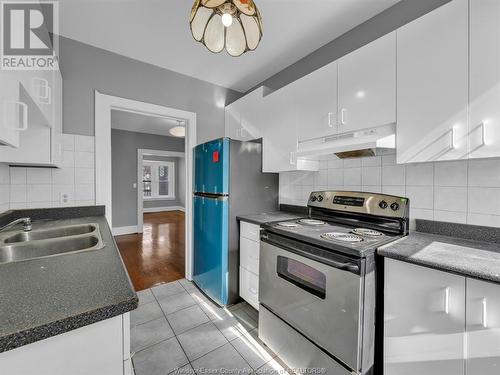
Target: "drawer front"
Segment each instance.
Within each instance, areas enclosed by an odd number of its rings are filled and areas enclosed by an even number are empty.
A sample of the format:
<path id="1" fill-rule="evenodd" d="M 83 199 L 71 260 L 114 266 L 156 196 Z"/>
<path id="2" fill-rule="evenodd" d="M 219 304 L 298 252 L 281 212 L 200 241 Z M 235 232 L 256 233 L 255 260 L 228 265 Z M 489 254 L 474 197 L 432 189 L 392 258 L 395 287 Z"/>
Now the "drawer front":
<path id="1" fill-rule="evenodd" d="M 260 241 L 260 226 L 258 225 L 242 221 L 240 223 L 240 236 L 244 237 L 250 240 L 258 242 Z"/>
<path id="2" fill-rule="evenodd" d="M 253 307 L 258 310 L 259 308 L 259 299 L 258 294 L 259 284 L 258 286 L 259 281 L 258 276 L 241 267 L 240 268 L 240 296 L 245 300 Z"/>
<path id="3" fill-rule="evenodd" d="M 259 260 L 260 242 L 255 242 L 244 237 L 240 237 L 240 266 L 253 273 L 257 275 L 259 274 Z"/>

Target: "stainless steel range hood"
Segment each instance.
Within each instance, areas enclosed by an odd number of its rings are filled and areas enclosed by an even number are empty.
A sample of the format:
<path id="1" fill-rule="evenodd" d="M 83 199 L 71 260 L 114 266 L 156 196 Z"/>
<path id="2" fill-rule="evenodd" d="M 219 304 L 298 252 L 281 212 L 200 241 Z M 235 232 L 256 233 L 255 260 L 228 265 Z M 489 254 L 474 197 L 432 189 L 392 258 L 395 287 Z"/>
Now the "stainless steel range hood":
<path id="1" fill-rule="evenodd" d="M 395 149 L 395 144 L 396 124 L 390 124 L 383 126 L 353 132 L 345 133 L 298 142 L 298 151 L 292 155 L 295 160 L 316 158 L 321 156 L 334 154 L 340 158 L 352 158 L 370 156 L 375 156 L 381 153 L 382 150 Z"/>

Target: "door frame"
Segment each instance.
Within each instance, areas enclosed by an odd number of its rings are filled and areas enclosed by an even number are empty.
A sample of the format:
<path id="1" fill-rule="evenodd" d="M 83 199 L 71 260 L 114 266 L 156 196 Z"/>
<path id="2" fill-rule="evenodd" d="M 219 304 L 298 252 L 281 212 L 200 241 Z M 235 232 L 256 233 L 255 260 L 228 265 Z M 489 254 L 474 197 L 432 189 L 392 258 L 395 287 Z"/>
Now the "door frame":
<path id="1" fill-rule="evenodd" d="M 180 158 L 185 158 L 185 152 L 174 152 L 161 150 L 143 149 L 137 149 L 137 216 L 137 233 L 143 233 L 143 216 L 144 212 L 143 205 L 144 200 L 143 199 L 142 190 L 140 189 L 142 178 L 142 173 L 143 159 L 144 155 L 151 154 L 162 156 Z M 187 195 L 185 199 L 185 205 L 187 202 Z M 185 169 L 187 170 L 187 164 Z"/>
<path id="2" fill-rule="evenodd" d="M 192 202 L 191 198 L 193 190 L 193 158 L 192 151 L 196 144 L 197 117 L 196 113 L 139 101 L 108 95 L 95 90 L 95 158 L 97 162 L 95 171 L 96 205 L 105 205 L 105 214 L 109 224 L 112 229 L 112 184 L 111 133 L 111 110 L 117 110 L 150 116 L 172 117 L 178 119 L 183 119 L 186 123 L 185 150 L 186 173 L 185 179 L 186 183 L 185 226 L 185 275 L 188 280 L 192 280 L 192 266 L 193 252 L 192 235 L 193 231 L 192 214 Z"/>

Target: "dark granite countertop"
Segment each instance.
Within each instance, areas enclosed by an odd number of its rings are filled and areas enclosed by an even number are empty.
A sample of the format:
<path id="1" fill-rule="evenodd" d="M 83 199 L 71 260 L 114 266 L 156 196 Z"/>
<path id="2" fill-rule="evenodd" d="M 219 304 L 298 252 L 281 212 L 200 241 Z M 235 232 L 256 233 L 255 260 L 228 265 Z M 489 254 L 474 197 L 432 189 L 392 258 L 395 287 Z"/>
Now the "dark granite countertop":
<path id="1" fill-rule="evenodd" d="M 299 213 L 293 213 L 282 211 L 276 211 L 272 212 L 269 212 L 257 214 L 247 215 L 243 215 L 237 216 L 238 221 L 243 221 L 259 225 L 277 221 L 285 221 L 303 217 L 306 216 Z"/>
<path id="2" fill-rule="evenodd" d="M 46 227 L 87 223 L 98 223 L 104 245 L 101 249 L 17 262 L 0 264 L 0 353 L 122 314 L 137 308 L 138 300 L 117 248 L 112 234 L 102 211 L 100 215 L 95 210 L 82 208 L 81 211 L 64 209 L 11 211 L 0 215 L 0 223 L 5 220 L 5 214 L 10 219 L 29 215 L 30 211 L 37 220 L 33 222 L 33 230 Z M 42 220 L 46 214 L 50 217 L 65 217 L 59 220 Z M 88 213 L 100 216 L 77 217 Z"/>
<path id="3" fill-rule="evenodd" d="M 441 235 L 418 232 L 413 232 L 408 236 L 378 249 L 377 253 L 382 256 L 411 263 L 488 281 L 500 283 L 500 245 L 495 243 L 478 241 Z"/>

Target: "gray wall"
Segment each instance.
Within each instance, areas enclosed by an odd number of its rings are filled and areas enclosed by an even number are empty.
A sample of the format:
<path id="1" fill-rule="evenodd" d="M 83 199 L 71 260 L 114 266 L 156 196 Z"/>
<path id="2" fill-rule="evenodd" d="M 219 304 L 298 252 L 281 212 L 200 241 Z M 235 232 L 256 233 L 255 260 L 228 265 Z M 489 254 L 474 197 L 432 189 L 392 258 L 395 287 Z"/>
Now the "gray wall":
<path id="1" fill-rule="evenodd" d="M 224 135 L 224 105 L 234 100 L 242 94 L 197 79 L 135 60 L 67 38 L 60 37 L 61 58 L 61 70 L 64 81 L 63 116 L 64 132 L 85 135 L 94 135 L 94 89 L 107 94 L 165 106 L 197 113 L 197 138 L 198 144 Z"/>
<path id="2" fill-rule="evenodd" d="M 164 136 L 146 134 L 112 129 L 111 143 L 112 151 L 112 196 L 113 226 L 117 227 L 137 225 L 137 191 L 132 185 L 137 181 L 137 149 L 149 149 L 180 152 L 184 152 L 184 138 L 179 138 Z"/>
<path id="3" fill-rule="evenodd" d="M 451 0 L 403 0 L 349 31 L 286 68 L 257 85 L 249 91 L 263 85 L 276 90 L 324 66 L 396 29 L 450 1 Z"/>
<path id="4" fill-rule="evenodd" d="M 146 208 L 169 207 L 176 206 L 184 207 L 185 199 L 185 183 L 181 186 L 179 185 L 181 176 L 185 176 L 185 170 L 183 165 L 186 164 L 181 165 L 180 161 L 185 159 L 184 158 L 174 157 L 157 156 L 151 155 L 145 155 L 143 158 L 144 161 L 150 160 L 159 161 L 166 161 L 174 163 L 175 179 L 175 199 L 165 200 L 165 199 L 143 200 L 143 207 Z"/>

